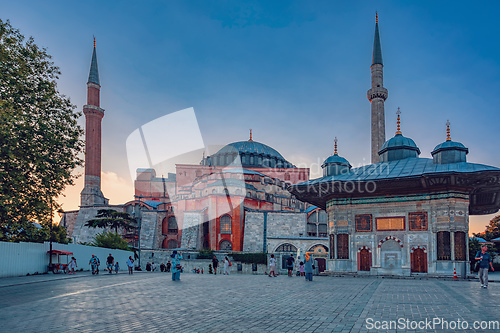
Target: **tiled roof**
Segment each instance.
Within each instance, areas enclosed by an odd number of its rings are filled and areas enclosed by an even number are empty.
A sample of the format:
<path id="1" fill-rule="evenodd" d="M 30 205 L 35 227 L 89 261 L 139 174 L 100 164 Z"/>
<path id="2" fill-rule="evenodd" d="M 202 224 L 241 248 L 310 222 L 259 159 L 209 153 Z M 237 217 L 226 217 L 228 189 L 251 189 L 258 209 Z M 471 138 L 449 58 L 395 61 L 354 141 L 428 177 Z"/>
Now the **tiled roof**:
<path id="1" fill-rule="evenodd" d="M 472 173 L 486 171 L 500 171 L 500 169 L 492 166 L 465 162 L 445 164 L 435 164 L 432 159 L 424 158 L 408 158 L 404 159 L 378 163 L 352 169 L 347 173 L 334 176 L 323 177 L 298 184 L 294 186 L 306 185 L 310 185 L 323 182 L 340 181 L 366 181 L 385 180 L 401 178 L 410 178 L 424 175 L 458 173 Z"/>

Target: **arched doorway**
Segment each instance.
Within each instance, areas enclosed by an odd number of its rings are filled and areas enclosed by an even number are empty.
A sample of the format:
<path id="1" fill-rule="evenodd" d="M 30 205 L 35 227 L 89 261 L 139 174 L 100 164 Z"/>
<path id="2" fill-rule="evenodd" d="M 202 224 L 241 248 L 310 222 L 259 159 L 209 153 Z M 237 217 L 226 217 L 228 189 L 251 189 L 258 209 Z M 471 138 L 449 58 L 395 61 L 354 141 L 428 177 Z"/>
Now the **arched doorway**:
<path id="1" fill-rule="evenodd" d="M 370 271 L 370 269 L 372 265 L 372 260 L 371 251 L 367 248 L 363 248 L 359 250 L 358 251 L 358 271 Z"/>
<path id="2" fill-rule="evenodd" d="M 419 248 L 416 248 L 412 249 L 411 256 L 411 272 L 416 273 L 427 273 L 427 254 L 424 248 L 417 247 Z"/>
<path id="3" fill-rule="evenodd" d="M 401 246 L 400 242 L 396 241 L 395 239 L 389 238 L 384 242 L 380 245 L 381 251 L 381 268 L 385 269 L 389 271 L 395 270 L 397 269 L 401 269 L 402 263 L 401 250 Z"/>

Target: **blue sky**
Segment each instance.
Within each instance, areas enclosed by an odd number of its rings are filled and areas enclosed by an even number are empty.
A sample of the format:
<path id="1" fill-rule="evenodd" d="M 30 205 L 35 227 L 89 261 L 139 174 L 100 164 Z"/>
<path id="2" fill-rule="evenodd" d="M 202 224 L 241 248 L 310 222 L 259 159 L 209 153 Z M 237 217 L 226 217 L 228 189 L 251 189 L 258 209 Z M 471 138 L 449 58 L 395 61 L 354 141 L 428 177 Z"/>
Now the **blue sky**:
<path id="1" fill-rule="evenodd" d="M 248 139 L 248 129 L 252 127 L 255 140 L 275 148 L 288 160 L 298 166 L 310 166 L 313 178 L 320 175 L 318 165 L 333 152 L 333 138 L 339 138 L 339 153 L 355 167 L 370 162 L 370 105 L 365 93 L 370 87 L 370 71 L 375 14 L 378 10 L 384 67 L 384 85 L 390 93 L 386 105 L 386 139 L 392 137 L 396 129 L 396 109 L 401 107 L 403 135 L 411 137 L 422 151 L 421 157 L 429 157 L 434 147 L 446 139 L 445 122 L 450 119 L 452 139 L 463 143 L 470 151 L 467 161 L 500 166 L 498 131 L 500 96 L 500 27 L 497 23 L 500 3 L 493 1 L 376 1 L 156 1 L 94 1 L 74 2 L 5 1 L 0 4 L 0 18 L 7 19 L 26 36 L 33 36 L 39 45 L 45 46 L 62 72 L 58 87 L 81 110 L 86 98 L 86 86 L 92 49 L 92 35 L 96 36 L 101 87 L 101 105 L 104 109 L 102 170 L 110 176 L 102 180 L 114 184 L 103 184 L 103 193 L 116 204 L 132 198 L 132 184 L 128 171 L 125 143 L 127 136 L 139 126 L 174 111 L 194 107 L 205 145 L 224 144 Z M 63 200 L 65 209 L 76 208 L 81 187 L 80 182 Z M 472 231 L 482 230 L 491 217 L 471 218 Z"/>

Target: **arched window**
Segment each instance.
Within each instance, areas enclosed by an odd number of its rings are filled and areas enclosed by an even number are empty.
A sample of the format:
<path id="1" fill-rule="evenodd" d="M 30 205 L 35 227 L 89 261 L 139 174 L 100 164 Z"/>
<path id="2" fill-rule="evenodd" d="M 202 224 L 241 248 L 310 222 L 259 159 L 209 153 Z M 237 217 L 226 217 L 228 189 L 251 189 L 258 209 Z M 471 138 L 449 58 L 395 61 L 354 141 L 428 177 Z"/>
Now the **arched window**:
<path id="1" fill-rule="evenodd" d="M 220 218 L 220 226 L 221 234 L 231 234 L 231 218 L 229 215 L 225 215 Z"/>
<path id="2" fill-rule="evenodd" d="M 221 251 L 230 251 L 232 250 L 232 246 L 231 242 L 227 240 L 222 240 L 219 247 Z"/>
<path id="3" fill-rule="evenodd" d="M 297 249 L 294 245 L 287 243 L 280 245 L 276 250 L 275 252 L 296 252 L 297 250 Z"/>
<path id="4" fill-rule="evenodd" d="M 320 254 L 324 254 L 329 252 L 327 247 L 321 244 L 319 244 L 311 247 L 308 251 L 309 252 L 314 252 Z"/>
<path id="5" fill-rule="evenodd" d="M 287 173 L 285 173 L 285 181 L 290 181 L 290 175 L 287 171 Z"/>
<path id="6" fill-rule="evenodd" d="M 178 228 L 176 218 L 173 216 L 172 216 L 168 218 L 168 233 L 171 234 L 177 234 L 178 232 Z"/>

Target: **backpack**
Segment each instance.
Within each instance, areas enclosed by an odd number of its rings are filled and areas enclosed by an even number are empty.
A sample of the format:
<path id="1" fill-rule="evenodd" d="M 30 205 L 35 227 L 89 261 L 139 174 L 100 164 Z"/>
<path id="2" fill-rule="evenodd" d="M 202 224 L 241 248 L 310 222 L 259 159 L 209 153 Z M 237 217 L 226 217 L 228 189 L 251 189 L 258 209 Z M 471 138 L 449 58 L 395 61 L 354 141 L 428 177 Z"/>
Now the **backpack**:
<path id="1" fill-rule="evenodd" d="M 294 261 L 293 257 L 288 257 L 287 262 L 288 265 L 293 265 L 293 261 Z"/>

